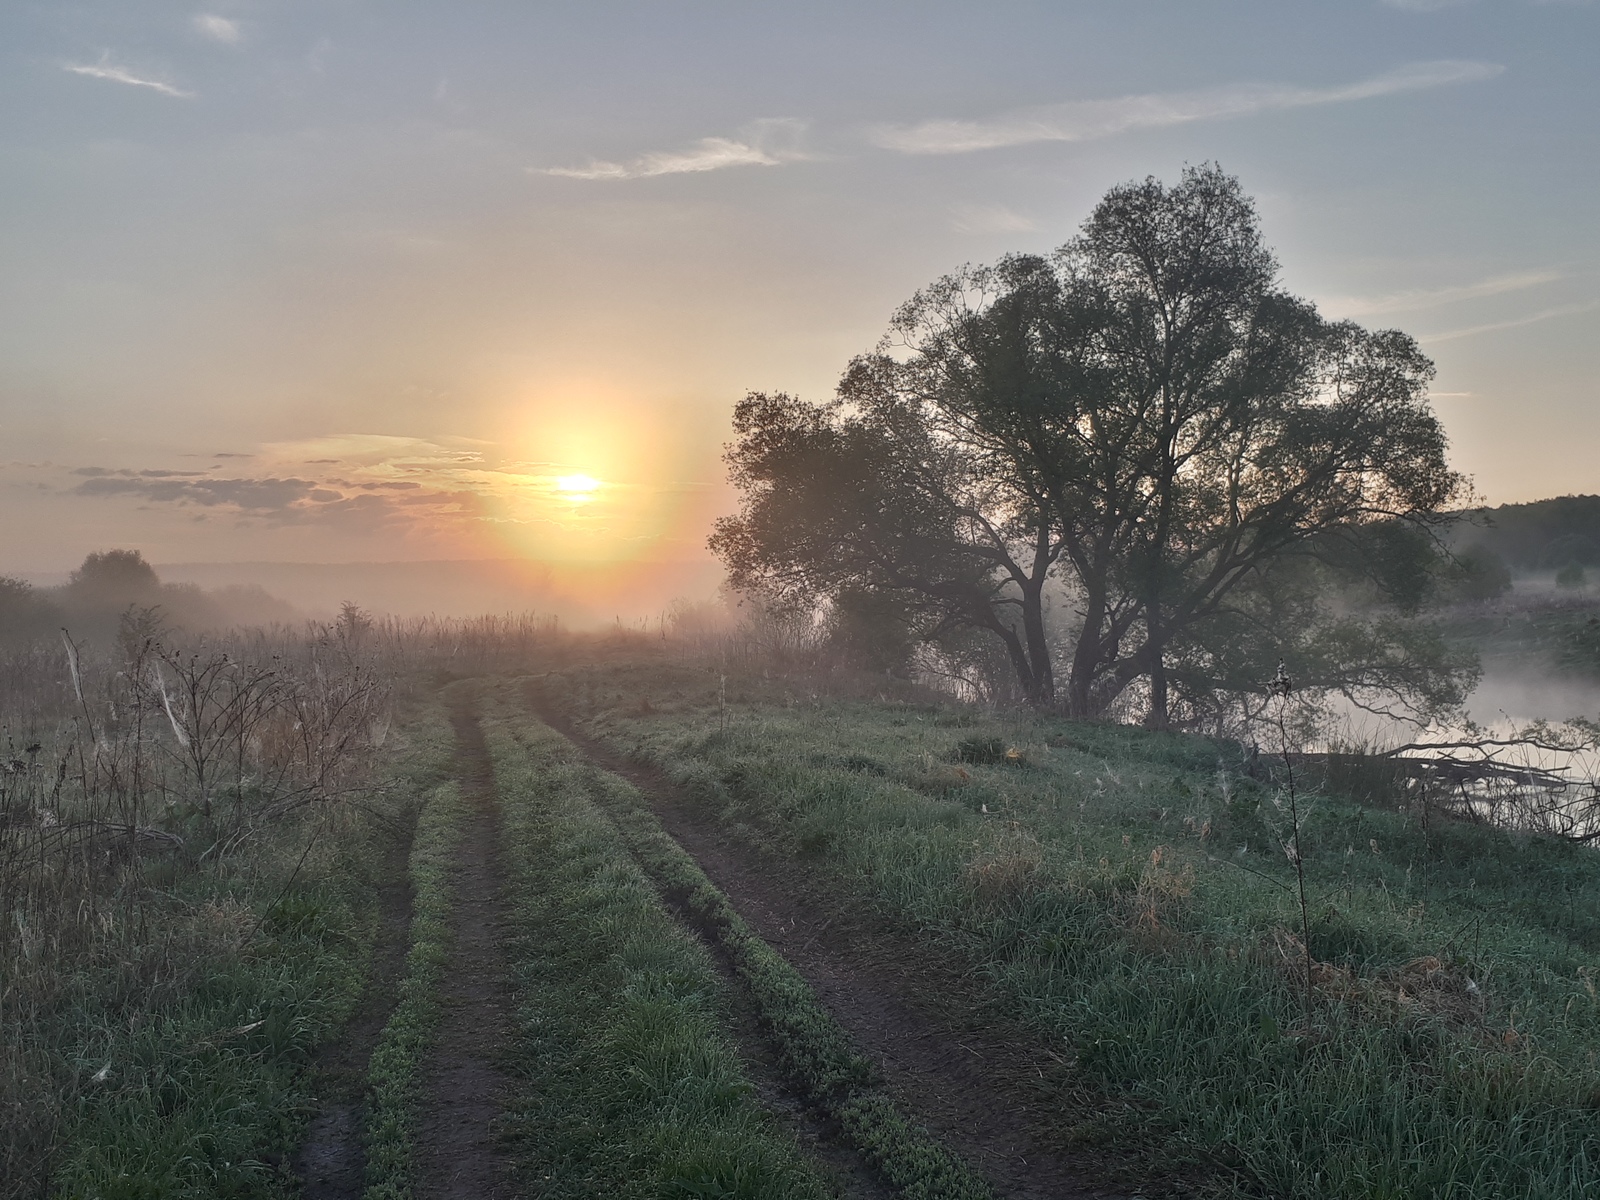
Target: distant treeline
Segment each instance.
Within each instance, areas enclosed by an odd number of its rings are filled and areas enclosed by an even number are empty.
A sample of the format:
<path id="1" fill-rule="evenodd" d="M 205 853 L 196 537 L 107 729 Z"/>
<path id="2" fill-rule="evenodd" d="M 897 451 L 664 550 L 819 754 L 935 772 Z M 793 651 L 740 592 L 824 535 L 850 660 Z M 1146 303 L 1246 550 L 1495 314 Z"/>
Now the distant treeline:
<path id="1" fill-rule="evenodd" d="M 1462 549 L 1490 551 L 1516 572 L 1558 571 L 1573 566 L 1587 567 L 1600 566 L 1600 495 L 1576 495 L 1476 510 L 1456 530 L 1456 542 Z"/>
<path id="2" fill-rule="evenodd" d="M 0 645 L 15 645 L 43 637 L 53 637 L 64 627 L 76 637 L 97 640 L 115 636 L 126 613 L 148 611 L 157 624 L 182 628 L 192 632 L 299 620 L 300 615 L 294 608 L 254 584 L 207 590 L 192 584 L 164 583 L 138 550 L 112 550 L 89 554 L 64 586 L 38 589 L 22 579 L 0 576 Z"/>

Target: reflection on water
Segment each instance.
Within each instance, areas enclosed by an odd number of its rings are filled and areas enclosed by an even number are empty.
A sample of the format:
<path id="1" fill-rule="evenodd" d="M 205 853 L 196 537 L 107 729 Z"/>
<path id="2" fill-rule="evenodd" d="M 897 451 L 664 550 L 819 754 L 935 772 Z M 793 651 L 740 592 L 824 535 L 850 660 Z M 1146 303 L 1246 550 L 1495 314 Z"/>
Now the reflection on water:
<path id="1" fill-rule="evenodd" d="M 1600 834 L 1600 752 L 1585 731 L 1566 727 L 1566 721 L 1600 719 L 1600 682 L 1491 660 L 1467 704 L 1468 717 L 1478 728 L 1437 725 L 1426 729 L 1341 704 L 1321 743 L 1307 750 L 1400 751 L 1408 786 L 1428 785 L 1408 796 L 1508 828 L 1526 829 L 1586 838 Z M 1539 721 L 1549 723 L 1546 730 L 1530 730 Z"/>

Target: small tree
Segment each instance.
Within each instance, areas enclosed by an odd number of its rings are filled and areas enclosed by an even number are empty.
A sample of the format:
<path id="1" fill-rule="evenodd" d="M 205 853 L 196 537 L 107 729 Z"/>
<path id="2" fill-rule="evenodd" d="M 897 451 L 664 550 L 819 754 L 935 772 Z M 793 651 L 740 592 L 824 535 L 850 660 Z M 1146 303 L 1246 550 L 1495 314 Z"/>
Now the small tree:
<path id="1" fill-rule="evenodd" d="M 71 574 L 66 591 L 68 598 L 75 606 L 119 610 L 129 605 L 148 605 L 158 603 L 161 595 L 161 583 L 155 571 L 138 550 L 112 550 L 89 554 L 79 568 Z"/>
<path id="2" fill-rule="evenodd" d="M 16 578 L 0 577 L 0 644 L 16 644 L 43 637 L 53 637 L 61 622 L 61 615 L 57 607 L 35 590 L 28 582 Z"/>

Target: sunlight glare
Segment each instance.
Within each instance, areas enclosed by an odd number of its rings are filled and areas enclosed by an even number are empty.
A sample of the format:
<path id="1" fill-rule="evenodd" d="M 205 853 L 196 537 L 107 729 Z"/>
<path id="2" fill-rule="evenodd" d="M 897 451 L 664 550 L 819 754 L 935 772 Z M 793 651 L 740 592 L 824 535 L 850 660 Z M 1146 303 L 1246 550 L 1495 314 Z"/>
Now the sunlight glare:
<path id="1" fill-rule="evenodd" d="M 583 503 L 593 499 L 595 494 L 602 485 L 601 481 L 589 475 L 580 473 L 557 476 L 553 481 L 556 492 L 569 501 L 576 503 Z"/>

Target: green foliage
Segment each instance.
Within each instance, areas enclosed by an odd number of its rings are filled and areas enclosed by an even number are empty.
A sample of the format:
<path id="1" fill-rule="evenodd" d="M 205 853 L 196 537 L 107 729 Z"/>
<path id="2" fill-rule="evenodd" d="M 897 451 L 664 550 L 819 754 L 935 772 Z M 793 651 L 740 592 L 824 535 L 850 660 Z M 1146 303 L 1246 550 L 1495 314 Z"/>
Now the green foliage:
<path id="1" fill-rule="evenodd" d="M 978 765 L 998 765 L 1006 760 L 1007 745 L 1002 738 L 977 736 L 964 739 L 957 744 L 951 756 L 953 761 Z"/>
<path id="2" fill-rule="evenodd" d="M 1046 1042 L 1075 1057 L 1081 1081 L 1140 1104 L 1270 1194 L 1296 1198 L 1576 1196 L 1600 1181 L 1600 993 L 1600 860 L 1583 846 L 1412 817 L 1378 779 L 1362 783 L 1381 803 L 1349 801 L 1313 779 L 1302 831 L 1317 975 L 1312 1023 L 1300 1011 L 1292 869 L 1282 850 L 1288 819 L 1272 781 L 1240 777 L 1240 752 L 1226 743 L 1027 715 L 986 719 L 958 733 L 921 708 L 831 701 L 788 707 L 779 695 L 735 707 L 721 735 L 704 707 L 640 717 L 604 703 L 605 693 L 636 694 L 642 677 L 619 668 L 590 677 L 597 706 L 589 728 L 618 748 L 661 765 L 735 832 L 793 852 L 837 887 L 927 933 L 931 953 L 955 954 Z M 965 738 L 992 738 L 1027 751 L 1031 769 L 949 764 Z M 881 777 L 820 765 L 856 754 L 886 765 Z"/>
<path id="3" fill-rule="evenodd" d="M 1580 589 L 1585 585 L 1586 575 L 1584 566 L 1574 562 L 1563 567 L 1555 574 L 1555 585 L 1559 588 L 1571 590 Z"/>
<path id="4" fill-rule="evenodd" d="M 161 583 L 155 571 L 138 550 L 113 550 L 89 554 L 79 568 L 72 572 L 67 588 L 67 595 L 77 605 L 120 609 L 129 605 L 154 603 L 159 599 Z"/>
<path id="5" fill-rule="evenodd" d="M 1520 504 L 1511 504 L 1473 511 L 1471 524 L 1463 528 L 1462 537 L 1493 552 L 1518 572 L 1555 570 L 1569 564 L 1600 567 L 1600 495 L 1573 495 Z"/>
<path id="6" fill-rule="evenodd" d="M 173 873 L 165 912 L 144 914 L 163 934 L 120 951 L 145 961 L 89 964 L 65 984 L 52 1030 L 76 1099 L 57 1156 L 51 1195 L 91 1199 L 156 1197 L 270 1197 L 291 1194 L 287 1163 L 314 1102 L 306 1069 L 317 1046 L 334 1035 L 360 994 L 374 934 L 372 863 L 395 822 L 404 824 L 408 784 L 425 780 L 437 769 L 425 730 L 416 738 L 386 773 L 396 794 L 382 823 L 350 822 L 304 849 L 312 825 L 287 821 L 258 853 L 259 877 L 246 879 L 224 873 Z"/>
<path id="7" fill-rule="evenodd" d="M 847 590 L 836 596 L 830 606 L 828 622 L 829 645 L 849 668 L 883 674 L 905 675 L 909 668 L 915 642 L 912 626 L 904 607 L 892 596 L 865 590 Z"/>
<path id="8" fill-rule="evenodd" d="M 1455 568 L 1446 581 L 1446 594 L 1454 598 L 1475 602 L 1493 600 L 1512 590 L 1512 580 L 1510 570 L 1503 559 L 1492 547 L 1479 543 L 1456 557 Z"/>

